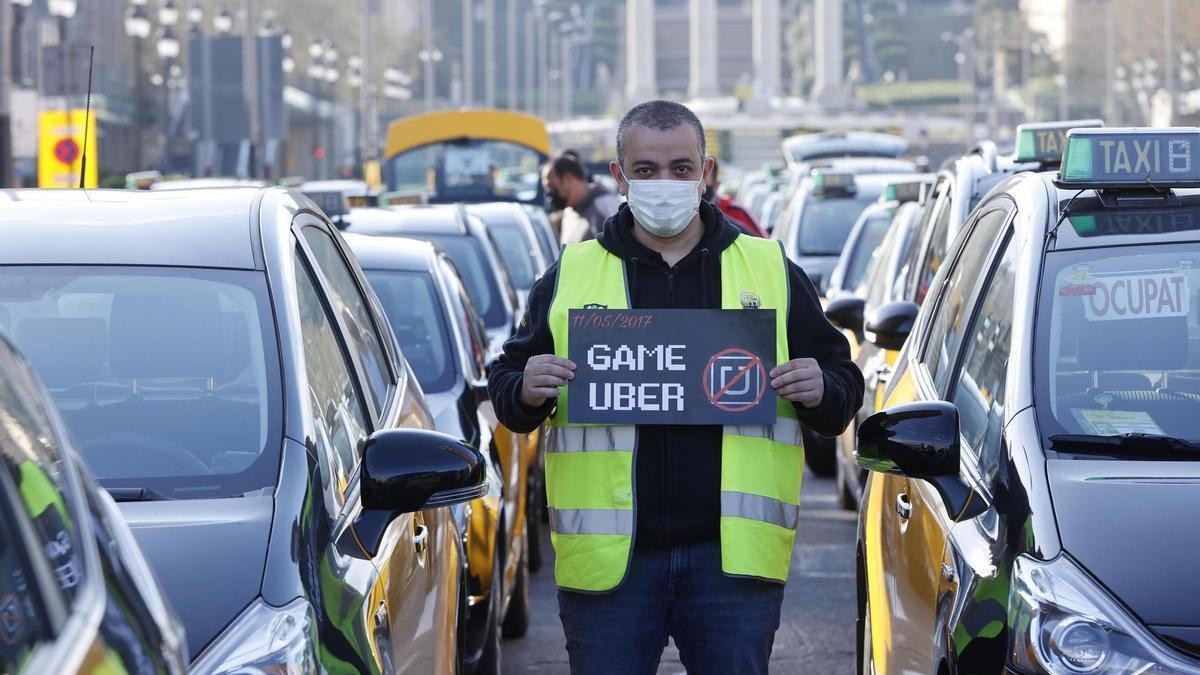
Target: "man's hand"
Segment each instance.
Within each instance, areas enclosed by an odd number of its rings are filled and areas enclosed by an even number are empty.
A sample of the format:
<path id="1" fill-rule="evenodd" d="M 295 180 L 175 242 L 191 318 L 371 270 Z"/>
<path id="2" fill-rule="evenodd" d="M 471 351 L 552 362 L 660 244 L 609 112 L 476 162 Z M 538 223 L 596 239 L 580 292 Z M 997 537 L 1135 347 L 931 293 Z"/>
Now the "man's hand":
<path id="1" fill-rule="evenodd" d="M 528 407 L 537 408 L 543 405 L 547 400 L 558 396 L 558 388 L 567 384 L 574 376 L 575 362 L 550 354 L 543 354 L 529 358 L 523 372 L 520 399 Z"/>
<path id="2" fill-rule="evenodd" d="M 823 375 L 817 360 L 810 358 L 797 358 L 775 367 L 770 373 L 772 387 L 778 395 L 786 400 L 799 403 L 808 408 L 815 408 L 823 401 L 824 385 Z"/>

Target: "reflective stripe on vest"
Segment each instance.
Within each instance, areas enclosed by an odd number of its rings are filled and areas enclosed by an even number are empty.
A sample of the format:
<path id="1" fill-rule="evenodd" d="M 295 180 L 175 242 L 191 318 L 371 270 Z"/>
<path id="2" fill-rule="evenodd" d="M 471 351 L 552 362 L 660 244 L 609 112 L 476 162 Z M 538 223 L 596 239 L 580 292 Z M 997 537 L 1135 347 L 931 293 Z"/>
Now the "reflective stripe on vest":
<path id="1" fill-rule="evenodd" d="M 547 441 L 546 482 L 552 541 L 556 550 L 556 582 L 563 588 L 595 592 L 609 591 L 622 581 L 632 550 L 636 518 L 632 488 L 637 436 L 635 426 L 569 424 L 565 390 L 560 393 Z M 731 425 L 723 428 L 720 525 L 723 571 L 730 575 L 755 577 L 781 582 L 786 580 L 799 513 L 799 495 L 804 463 L 800 428 L 793 405 L 779 398 L 775 425 Z M 609 309 L 628 309 L 625 263 L 594 241 L 567 246 L 562 253 L 555 292 L 548 314 L 557 356 L 567 357 L 568 310 L 598 304 Z M 781 248 L 775 241 L 740 236 L 720 254 L 722 307 L 741 310 L 743 294 L 757 295 L 760 309 L 776 309 L 776 357 L 778 364 L 788 360 L 786 321 L 790 299 L 786 265 Z"/>

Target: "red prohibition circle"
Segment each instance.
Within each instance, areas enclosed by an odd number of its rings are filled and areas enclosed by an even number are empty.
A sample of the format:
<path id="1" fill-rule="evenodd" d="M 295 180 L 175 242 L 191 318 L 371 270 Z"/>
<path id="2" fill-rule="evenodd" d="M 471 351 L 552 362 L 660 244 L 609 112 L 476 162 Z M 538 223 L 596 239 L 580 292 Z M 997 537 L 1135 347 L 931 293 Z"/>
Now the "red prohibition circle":
<path id="1" fill-rule="evenodd" d="M 79 155 L 79 146 L 73 138 L 63 138 L 56 143 L 53 150 L 55 156 L 62 164 L 71 164 L 75 162 Z"/>
<path id="2" fill-rule="evenodd" d="M 762 400 L 766 387 L 766 376 L 765 369 L 760 358 L 746 350 L 738 348 L 729 348 L 721 351 L 711 357 L 702 374 L 702 387 L 708 400 L 714 407 L 727 412 L 743 412 L 757 406 Z M 731 355 L 748 357 L 751 363 L 743 369 L 719 391 L 714 392 L 709 388 L 710 375 L 718 359 Z M 748 403 L 733 405 L 720 403 L 719 400 L 728 388 L 735 384 L 748 374 L 751 369 L 757 370 L 759 375 L 759 386 L 754 399 Z"/>

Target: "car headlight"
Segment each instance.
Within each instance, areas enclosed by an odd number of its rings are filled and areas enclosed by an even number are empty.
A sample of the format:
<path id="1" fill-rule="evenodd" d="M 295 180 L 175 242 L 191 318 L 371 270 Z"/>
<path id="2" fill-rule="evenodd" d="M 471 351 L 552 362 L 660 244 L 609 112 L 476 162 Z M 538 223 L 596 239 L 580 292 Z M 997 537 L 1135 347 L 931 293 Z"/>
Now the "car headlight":
<path id="1" fill-rule="evenodd" d="M 310 605 L 305 599 L 298 599 L 283 607 L 272 607 L 258 598 L 208 647 L 190 671 L 194 675 L 307 675 L 318 670 L 314 638 L 315 624 Z"/>
<path id="2" fill-rule="evenodd" d="M 1096 673 L 1128 673 L 1140 675 L 1200 674 L 1200 665 L 1172 653 L 1134 617 L 1064 553 L 1047 563 L 1022 555 L 1015 560 L 1009 604 L 1011 633 L 1011 660 L 1013 666 L 1024 672 L 1069 675 Z"/>

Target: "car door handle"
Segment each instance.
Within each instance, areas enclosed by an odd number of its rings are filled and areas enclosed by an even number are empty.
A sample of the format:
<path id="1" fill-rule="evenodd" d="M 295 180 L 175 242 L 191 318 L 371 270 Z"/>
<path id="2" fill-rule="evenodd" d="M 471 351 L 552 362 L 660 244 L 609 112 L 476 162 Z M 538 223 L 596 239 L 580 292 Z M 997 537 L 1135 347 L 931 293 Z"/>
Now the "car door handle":
<path id="1" fill-rule="evenodd" d="M 912 504 L 907 494 L 901 493 L 897 496 L 896 503 L 896 511 L 900 518 L 907 520 L 912 516 Z"/>
<path id="2" fill-rule="evenodd" d="M 417 553 L 422 554 L 425 552 L 427 546 L 428 528 L 423 524 L 417 524 L 414 530 L 413 541 L 414 547 Z"/>

